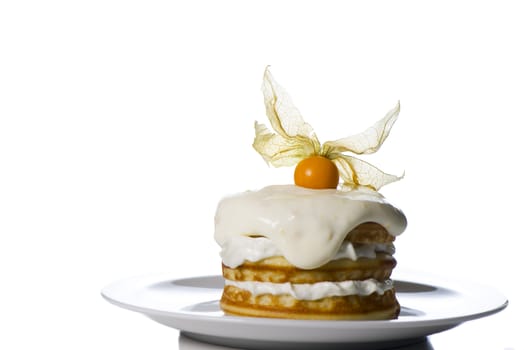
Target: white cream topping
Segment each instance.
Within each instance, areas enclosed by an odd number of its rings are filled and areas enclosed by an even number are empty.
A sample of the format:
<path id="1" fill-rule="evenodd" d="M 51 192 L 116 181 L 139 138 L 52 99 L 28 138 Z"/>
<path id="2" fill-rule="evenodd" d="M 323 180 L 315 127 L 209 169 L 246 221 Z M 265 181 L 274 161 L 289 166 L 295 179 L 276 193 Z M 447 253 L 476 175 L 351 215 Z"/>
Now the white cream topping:
<path id="1" fill-rule="evenodd" d="M 374 279 L 367 279 L 360 281 L 353 281 L 353 280 L 338 282 L 322 282 L 310 284 L 274 283 L 266 282 L 244 281 L 236 281 L 226 280 L 224 285 L 231 285 L 241 289 L 249 291 L 252 295 L 256 296 L 265 294 L 278 295 L 290 295 L 299 300 L 317 300 L 325 297 L 355 295 L 366 296 L 375 292 L 381 295 L 386 291 L 393 288 L 393 284 L 391 280 L 380 282 Z"/>
<path id="2" fill-rule="evenodd" d="M 350 191 L 341 191 L 332 189 L 320 190 L 313 190 L 291 185 L 278 185 L 264 188 L 258 191 L 249 191 L 225 198 L 219 203 L 215 217 L 215 239 L 222 248 L 233 237 L 259 235 L 267 237 L 290 263 L 300 268 L 309 269 L 318 267 L 335 258 L 346 236 L 353 229 L 364 222 L 375 222 L 383 226 L 391 235 L 396 236 L 403 232 L 407 224 L 407 220 L 402 212 L 387 202 L 378 192 L 363 188 Z"/>
<path id="3" fill-rule="evenodd" d="M 236 236 L 231 238 L 222 245 L 222 249 L 220 255 L 224 264 L 232 268 L 235 268 L 239 266 L 245 261 L 256 262 L 269 257 L 276 256 L 282 256 L 282 252 L 278 248 L 272 241 L 264 237 L 258 237 L 256 238 L 244 236 Z"/>
<path id="4" fill-rule="evenodd" d="M 224 264 L 229 267 L 234 268 L 238 267 L 245 261 L 256 262 L 269 257 L 284 255 L 273 242 L 269 238 L 261 237 L 236 236 L 231 238 L 223 244 L 220 255 Z M 393 255 L 395 250 L 393 244 L 364 244 L 354 245 L 350 242 L 344 241 L 338 251 L 333 258 L 333 260 L 346 258 L 354 261 L 360 258 L 376 258 L 376 253 L 382 252 Z"/>

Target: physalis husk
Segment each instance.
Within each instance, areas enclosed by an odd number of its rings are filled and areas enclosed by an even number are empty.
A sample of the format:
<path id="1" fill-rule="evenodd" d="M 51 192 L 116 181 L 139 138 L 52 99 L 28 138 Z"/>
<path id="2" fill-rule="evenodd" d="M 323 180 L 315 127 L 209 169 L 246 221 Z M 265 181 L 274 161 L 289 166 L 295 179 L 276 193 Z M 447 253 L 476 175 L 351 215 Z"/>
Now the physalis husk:
<path id="1" fill-rule="evenodd" d="M 400 103 L 372 126 L 363 132 L 333 141 L 328 141 L 323 144 L 320 143 L 312 127 L 304 121 L 300 113 L 284 90 L 273 78 L 268 67 L 264 73 L 262 88 L 266 110 L 266 114 L 274 131 L 273 133 L 263 124 L 255 122 L 255 138 L 253 146 L 268 163 L 276 167 L 285 166 L 294 166 L 302 160 L 314 156 L 321 156 L 330 159 L 336 166 L 342 179 L 342 187 L 351 188 L 365 186 L 377 191 L 383 186 L 403 178 L 395 175 L 388 174 L 368 163 L 345 153 L 350 152 L 357 155 L 376 153 L 388 136 L 400 112 Z"/>

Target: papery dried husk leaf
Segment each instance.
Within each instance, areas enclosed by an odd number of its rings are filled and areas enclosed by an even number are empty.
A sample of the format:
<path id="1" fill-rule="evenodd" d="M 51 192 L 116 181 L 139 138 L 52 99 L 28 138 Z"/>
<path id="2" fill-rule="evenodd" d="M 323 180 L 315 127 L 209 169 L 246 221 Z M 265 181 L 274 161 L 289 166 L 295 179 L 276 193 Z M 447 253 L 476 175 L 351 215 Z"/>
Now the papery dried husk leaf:
<path id="1" fill-rule="evenodd" d="M 262 89 L 267 116 L 275 132 L 284 137 L 293 137 L 300 136 L 306 138 L 311 139 L 312 143 L 320 146 L 318 139 L 312 127 L 304 121 L 300 113 L 293 103 L 290 97 L 286 92 L 273 78 L 267 66 L 264 75 Z"/>
<path id="2" fill-rule="evenodd" d="M 258 153 L 260 153 L 266 162 L 276 167 L 296 165 L 301 160 L 315 154 L 315 147 L 310 139 L 298 136 L 296 137 L 284 137 L 278 134 L 272 132 L 263 124 L 255 122 L 255 138 L 253 146 Z"/>
<path id="3" fill-rule="evenodd" d="M 267 163 L 277 167 L 295 165 L 302 160 L 314 155 L 321 155 L 333 160 L 343 181 L 342 187 L 351 188 L 364 186 L 377 191 L 383 186 L 392 182 L 397 181 L 402 178 L 385 173 L 371 164 L 354 157 L 342 153 L 351 152 L 355 154 L 370 154 L 376 152 L 389 135 L 390 131 L 398 116 L 400 109 L 400 103 L 384 117 L 362 133 L 351 136 L 334 141 L 330 141 L 321 146 L 319 141 L 310 124 L 306 123 L 286 92 L 273 78 L 268 68 L 265 69 L 262 87 L 267 116 L 271 124 L 273 131 L 269 130 L 264 124 L 255 122 L 255 138 L 253 146 L 262 156 Z"/>
<path id="4" fill-rule="evenodd" d="M 378 121 L 372 126 L 363 132 L 355 135 L 333 141 L 323 143 L 322 154 L 334 153 L 351 152 L 355 154 L 370 154 L 374 153 L 378 150 L 389 135 L 390 131 L 398 117 L 400 110 L 400 103 L 397 103 L 396 107 L 389 111 L 382 119 Z"/>
<path id="5" fill-rule="evenodd" d="M 343 181 L 343 186 L 351 188 L 361 186 L 365 186 L 377 191 L 383 186 L 401 179 L 402 178 L 395 175 L 387 174 L 374 166 L 366 162 L 354 157 L 346 155 L 338 154 L 331 158 L 338 168 L 340 176 Z"/>

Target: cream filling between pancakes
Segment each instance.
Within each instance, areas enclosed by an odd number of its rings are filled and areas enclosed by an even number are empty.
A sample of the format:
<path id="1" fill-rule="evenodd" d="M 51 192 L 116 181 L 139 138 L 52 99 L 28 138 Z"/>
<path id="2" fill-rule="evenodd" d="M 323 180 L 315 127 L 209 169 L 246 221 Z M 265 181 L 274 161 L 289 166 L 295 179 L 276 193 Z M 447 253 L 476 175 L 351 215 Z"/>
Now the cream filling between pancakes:
<path id="1" fill-rule="evenodd" d="M 229 267 L 234 268 L 238 267 L 245 261 L 256 262 L 266 258 L 283 255 L 279 248 L 269 239 L 264 237 L 256 237 L 236 236 L 231 238 L 223 244 L 220 255 L 224 264 Z M 332 259 L 333 260 L 345 258 L 355 261 L 361 258 L 376 258 L 376 253 L 381 252 L 387 253 L 393 255 L 395 251 L 394 245 L 390 243 L 362 244 L 354 245 L 350 242 L 344 241 L 339 249 Z"/>
<path id="2" fill-rule="evenodd" d="M 305 269 L 312 269 L 323 265 L 335 257 L 348 233 L 360 224 L 367 222 L 376 222 L 385 228 L 390 235 L 397 236 L 403 232 L 407 224 L 404 214 L 385 200 L 378 192 L 363 188 L 350 191 L 328 190 L 313 190 L 291 185 L 279 185 L 264 188 L 258 191 L 249 191 L 225 198 L 219 203 L 215 217 L 215 239 L 222 248 L 233 237 L 256 235 L 264 236 L 271 240 L 284 257 L 293 265 Z"/>
<path id="3" fill-rule="evenodd" d="M 356 295 L 363 296 L 367 296 L 375 292 L 381 295 L 388 290 L 393 289 L 393 283 L 390 279 L 383 282 L 371 279 L 360 281 L 324 282 L 309 284 L 276 283 L 245 281 L 237 281 L 225 280 L 225 286 L 231 285 L 250 292 L 253 296 L 257 296 L 266 294 L 277 295 L 290 295 L 296 299 L 301 300 L 318 300 L 326 297 Z"/>

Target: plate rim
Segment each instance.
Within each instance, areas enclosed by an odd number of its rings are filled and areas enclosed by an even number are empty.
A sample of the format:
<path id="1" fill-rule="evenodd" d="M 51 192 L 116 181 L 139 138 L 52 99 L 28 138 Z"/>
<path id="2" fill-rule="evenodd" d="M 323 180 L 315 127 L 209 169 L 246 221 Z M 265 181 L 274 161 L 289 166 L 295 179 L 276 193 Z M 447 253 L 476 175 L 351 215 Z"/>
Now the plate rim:
<path id="1" fill-rule="evenodd" d="M 221 315 L 208 315 L 183 311 L 177 311 L 161 310 L 134 305 L 117 299 L 112 293 L 116 287 L 132 282 L 143 285 L 149 285 L 153 283 L 170 282 L 192 279 L 214 278 L 221 279 L 221 275 L 189 276 L 185 277 L 168 274 L 154 276 L 148 275 L 123 279 L 114 282 L 101 289 L 101 296 L 110 303 L 125 309 L 143 314 L 156 321 L 166 325 L 165 320 L 177 321 L 175 327 L 172 323 L 170 326 L 184 332 L 190 332 L 208 335 L 221 335 L 195 331 L 194 322 L 208 324 L 212 327 L 218 324 L 225 326 L 260 327 L 267 327 L 274 328 L 283 327 L 289 330 L 303 330 L 312 329 L 326 331 L 333 333 L 350 330 L 354 331 L 376 329 L 383 329 L 387 327 L 388 331 L 392 331 L 409 328 L 419 331 L 429 328 L 442 329 L 421 334 L 417 331 L 418 337 L 432 334 L 455 327 L 464 322 L 492 315 L 505 309 L 509 302 L 507 298 L 495 288 L 461 280 L 445 279 L 449 284 L 441 283 L 442 277 L 430 274 L 407 270 L 395 272 L 394 280 L 428 284 L 419 276 L 424 276 L 433 281 L 430 285 L 445 288 L 449 285 L 455 286 L 457 283 L 466 288 L 479 287 L 505 301 L 499 303 L 495 306 L 475 312 L 470 312 L 466 314 L 452 317 L 435 317 L 428 319 L 405 319 L 364 321 L 342 320 L 306 320 L 276 319 Z M 235 336 L 227 336 L 238 339 L 243 337 Z M 247 336 L 243 338 L 247 340 L 254 338 Z M 414 275 L 419 278 L 405 278 Z M 400 337 L 396 339 L 406 339 Z"/>

